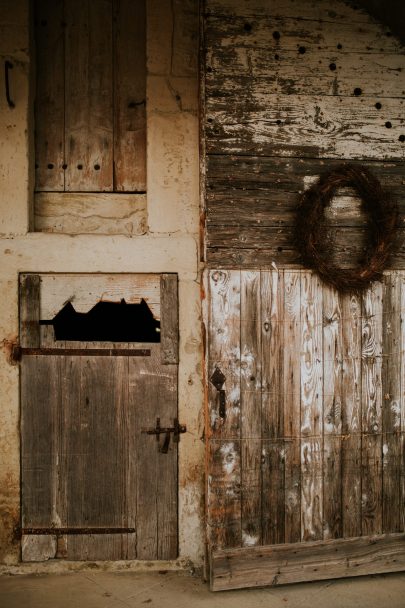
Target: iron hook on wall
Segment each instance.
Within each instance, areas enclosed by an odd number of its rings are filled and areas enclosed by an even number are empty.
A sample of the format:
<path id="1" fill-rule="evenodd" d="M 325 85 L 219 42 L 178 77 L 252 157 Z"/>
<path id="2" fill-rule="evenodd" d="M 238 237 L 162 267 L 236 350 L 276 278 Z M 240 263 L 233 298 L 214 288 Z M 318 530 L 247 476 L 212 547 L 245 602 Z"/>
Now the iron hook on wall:
<path id="1" fill-rule="evenodd" d="M 7 103 L 10 108 L 14 108 L 15 104 L 12 100 L 10 96 L 9 74 L 9 70 L 13 68 L 13 64 L 8 60 L 6 60 L 5 63 L 5 87 L 6 97 Z"/>

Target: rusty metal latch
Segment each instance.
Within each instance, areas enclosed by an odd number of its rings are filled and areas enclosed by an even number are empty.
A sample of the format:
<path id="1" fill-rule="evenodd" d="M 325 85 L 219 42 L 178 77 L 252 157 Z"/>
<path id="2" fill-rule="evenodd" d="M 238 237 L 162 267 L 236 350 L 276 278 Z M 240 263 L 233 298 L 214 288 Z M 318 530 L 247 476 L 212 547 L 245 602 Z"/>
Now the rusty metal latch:
<path id="1" fill-rule="evenodd" d="M 160 419 L 161 418 L 157 417 L 156 422 L 156 426 L 153 428 L 142 428 L 141 432 L 151 435 L 155 435 L 158 443 L 158 451 L 161 453 L 167 454 L 169 449 L 170 439 L 171 433 L 173 433 L 173 443 L 179 443 L 180 439 L 180 434 L 187 432 L 186 425 L 179 424 L 178 418 L 174 418 L 174 422 L 173 427 L 162 427 L 160 424 Z M 162 434 L 166 435 L 162 446 L 160 443 L 160 435 Z"/>
<path id="2" fill-rule="evenodd" d="M 218 367 L 216 367 L 210 379 L 211 383 L 215 386 L 219 394 L 219 417 L 225 420 L 226 416 L 226 391 L 222 388 L 224 383 L 225 383 L 226 377 Z"/>

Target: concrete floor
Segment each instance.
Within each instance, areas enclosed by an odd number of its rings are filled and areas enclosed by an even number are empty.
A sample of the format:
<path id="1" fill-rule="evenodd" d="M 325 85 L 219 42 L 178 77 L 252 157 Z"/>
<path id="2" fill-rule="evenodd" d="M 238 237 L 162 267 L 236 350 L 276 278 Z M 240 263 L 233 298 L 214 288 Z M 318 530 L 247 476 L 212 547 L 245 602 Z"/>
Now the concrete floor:
<path id="1" fill-rule="evenodd" d="M 133 608 L 137 607 L 182 608 L 340 608 L 405 608 L 405 573 L 364 577 L 342 580 L 300 584 L 274 588 L 212 593 L 199 577 L 182 572 L 129 573 L 91 572 L 86 571 L 66 574 L 0 576 L 0 608 Z"/>

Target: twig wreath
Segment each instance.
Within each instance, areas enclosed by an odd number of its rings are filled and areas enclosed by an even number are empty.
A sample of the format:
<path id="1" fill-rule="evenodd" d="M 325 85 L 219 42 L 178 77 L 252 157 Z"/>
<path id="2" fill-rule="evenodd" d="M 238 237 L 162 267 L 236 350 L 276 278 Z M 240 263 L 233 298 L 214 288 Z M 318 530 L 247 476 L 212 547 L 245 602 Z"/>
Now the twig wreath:
<path id="1" fill-rule="evenodd" d="M 398 208 L 381 186 L 378 179 L 363 166 L 347 163 L 322 174 L 318 181 L 303 194 L 297 211 L 296 222 L 296 242 L 304 265 L 316 271 L 323 281 L 333 286 L 341 292 L 359 292 L 365 289 L 372 281 L 381 280 L 383 271 L 387 266 L 395 243 L 398 220 Z M 364 258 L 360 262 L 355 268 L 341 268 L 332 261 L 330 240 L 327 236 L 324 213 L 336 192 L 340 187 L 353 187 L 361 199 L 363 208 L 369 218 Z"/>

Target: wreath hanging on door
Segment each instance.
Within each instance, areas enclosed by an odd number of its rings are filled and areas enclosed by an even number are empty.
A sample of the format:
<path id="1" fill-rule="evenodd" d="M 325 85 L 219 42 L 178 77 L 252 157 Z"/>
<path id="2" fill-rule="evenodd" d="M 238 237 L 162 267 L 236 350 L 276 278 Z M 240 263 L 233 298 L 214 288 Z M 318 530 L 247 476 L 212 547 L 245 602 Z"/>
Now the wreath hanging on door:
<path id="1" fill-rule="evenodd" d="M 304 265 L 316 271 L 323 281 L 331 285 L 341 292 L 359 292 L 366 288 L 371 282 L 382 278 L 382 272 L 386 269 L 395 243 L 398 224 L 398 207 L 383 189 L 379 181 L 366 167 L 347 163 L 324 173 L 314 185 L 304 192 L 299 205 L 296 218 L 296 242 Z M 355 190 L 361 199 L 363 208 L 369 219 L 368 223 L 364 256 L 355 268 L 343 268 L 333 262 L 332 249 L 324 214 L 338 188 L 350 187 Z"/>

